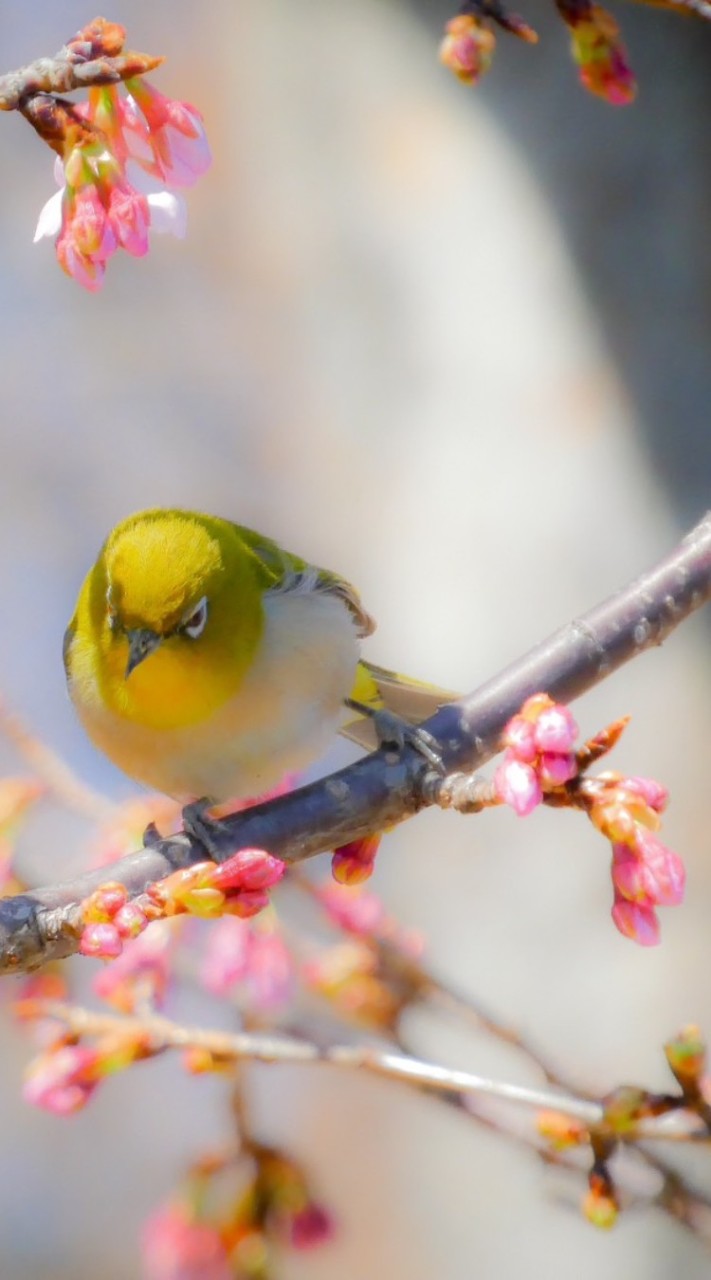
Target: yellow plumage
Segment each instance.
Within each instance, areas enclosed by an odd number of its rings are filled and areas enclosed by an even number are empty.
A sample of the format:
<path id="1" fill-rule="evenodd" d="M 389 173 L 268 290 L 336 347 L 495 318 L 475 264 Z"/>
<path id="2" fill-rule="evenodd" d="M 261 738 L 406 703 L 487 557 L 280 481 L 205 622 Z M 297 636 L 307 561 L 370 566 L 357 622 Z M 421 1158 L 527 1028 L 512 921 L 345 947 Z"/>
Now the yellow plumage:
<path id="1" fill-rule="evenodd" d="M 370 721 L 343 711 L 346 697 L 374 708 L 384 707 L 416 724 L 453 695 L 370 665 L 359 657 L 360 640 L 375 628 L 353 588 L 337 575 L 311 565 L 250 530 L 217 517 L 173 509 L 157 509 L 133 515 L 113 529 L 81 588 L 76 610 L 65 637 L 65 663 L 70 694 L 89 736 L 122 770 L 148 786 L 185 801 L 205 796 L 220 802 L 264 793 L 289 771 L 302 767 L 323 751 L 336 730 L 369 747 L 375 742 Z"/>

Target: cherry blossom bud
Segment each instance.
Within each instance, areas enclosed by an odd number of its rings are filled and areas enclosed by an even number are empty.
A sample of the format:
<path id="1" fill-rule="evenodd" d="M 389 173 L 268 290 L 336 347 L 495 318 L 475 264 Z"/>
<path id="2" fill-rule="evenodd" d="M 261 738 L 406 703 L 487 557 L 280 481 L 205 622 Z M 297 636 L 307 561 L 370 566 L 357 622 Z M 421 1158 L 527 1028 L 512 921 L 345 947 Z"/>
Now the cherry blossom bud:
<path id="1" fill-rule="evenodd" d="M 535 769 L 529 765 L 520 762 L 507 751 L 502 762 L 494 773 L 494 786 L 499 799 L 514 809 L 518 816 L 526 816 L 532 812 L 535 807 L 541 803 L 543 795 L 541 786 Z"/>
<path id="2" fill-rule="evenodd" d="M 82 933 L 79 946 L 80 953 L 87 956 L 110 959 L 119 956 L 123 949 L 123 941 L 116 926 L 112 923 L 93 923 L 86 925 Z"/>
<path id="3" fill-rule="evenodd" d="M 556 704 L 541 711 L 533 726 L 536 749 L 542 753 L 554 753 L 567 754 L 572 752 L 579 732 L 577 724 L 568 708 L 560 704 Z"/>
<path id="4" fill-rule="evenodd" d="M 612 908 L 612 918 L 619 931 L 625 936 L 637 942 L 643 946 L 653 946 L 658 945 L 660 938 L 660 931 L 659 920 L 653 907 L 630 901 L 624 898 L 617 897 Z"/>
<path id="5" fill-rule="evenodd" d="M 538 767 L 538 776 L 543 788 L 548 789 L 561 786 L 576 776 L 579 770 L 577 760 L 574 753 L 561 754 L 550 752 L 541 755 Z"/>
<path id="6" fill-rule="evenodd" d="M 236 889 L 252 891 L 270 888 L 280 881 L 287 869 L 284 862 L 263 850 L 254 848 L 245 848 L 238 851 L 219 865 L 211 880 L 212 885 L 226 893 Z"/>
<path id="7" fill-rule="evenodd" d="M 445 32 L 439 51 L 440 61 L 463 82 L 473 85 L 488 71 L 493 57 L 496 41 L 493 31 L 478 19 L 470 14 L 459 14 L 446 23 Z"/>
<path id="8" fill-rule="evenodd" d="M 27 1102 L 61 1116 L 72 1114 L 84 1107 L 97 1087 L 98 1081 L 97 1069 L 99 1054 L 97 1050 L 78 1045 L 63 1045 L 51 1048 L 29 1064 L 22 1092 L 23 1099 Z"/>

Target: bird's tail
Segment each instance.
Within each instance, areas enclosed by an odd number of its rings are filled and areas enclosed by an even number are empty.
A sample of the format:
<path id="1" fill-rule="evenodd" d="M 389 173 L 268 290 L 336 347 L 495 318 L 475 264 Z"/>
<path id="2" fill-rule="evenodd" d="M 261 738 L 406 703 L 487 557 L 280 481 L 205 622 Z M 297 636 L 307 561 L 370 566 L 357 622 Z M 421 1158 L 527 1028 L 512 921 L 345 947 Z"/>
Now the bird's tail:
<path id="1" fill-rule="evenodd" d="M 354 685 L 350 695 L 352 699 L 375 710 L 386 709 L 411 724 L 417 724 L 425 720 L 444 704 L 455 700 L 459 695 L 450 691 L 425 683 L 361 660 L 358 665 Z M 343 735 L 368 750 L 372 750 L 376 745 L 376 736 L 372 720 L 368 717 L 355 715 L 339 729 Z"/>

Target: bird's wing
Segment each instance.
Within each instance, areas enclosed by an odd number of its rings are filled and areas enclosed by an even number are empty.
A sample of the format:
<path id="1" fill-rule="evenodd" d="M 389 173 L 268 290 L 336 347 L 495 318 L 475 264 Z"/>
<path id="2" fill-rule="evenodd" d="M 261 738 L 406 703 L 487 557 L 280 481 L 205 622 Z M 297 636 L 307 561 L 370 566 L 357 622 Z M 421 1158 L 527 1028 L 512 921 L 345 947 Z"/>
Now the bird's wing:
<path id="1" fill-rule="evenodd" d="M 457 694 L 369 663 L 360 659 L 351 696 L 355 700 L 376 710 L 385 709 L 411 724 L 418 724 L 430 717 L 444 704 L 456 700 Z M 370 751 L 377 745 L 374 726 L 371 717 L 355 717 L 340 728 L 341 734 Z"/>
<path id="2" fill-rule="evenodd" d="M 375 622 L 364 608 L 357 592 L 348 582 L 331 571 L 320 568 L 281 548 L 277 543 L 241 526 L 236 526 L 242 540 L 259 563 L 263 573 L 263 585 L 270 594 L 296 594 L 323 593 L 333 595 L 341 599 L 353 616 L 359 638 L 369 635 L 375 630 Z"/>

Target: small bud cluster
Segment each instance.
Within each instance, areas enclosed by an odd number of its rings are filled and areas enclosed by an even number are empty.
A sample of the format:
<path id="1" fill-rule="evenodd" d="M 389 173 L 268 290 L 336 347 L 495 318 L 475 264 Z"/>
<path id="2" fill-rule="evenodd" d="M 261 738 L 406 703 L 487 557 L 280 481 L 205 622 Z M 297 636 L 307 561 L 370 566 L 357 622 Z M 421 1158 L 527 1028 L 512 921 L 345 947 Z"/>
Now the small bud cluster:
<path id="1" fill-rule="evenodd" d="M 150 1048 L 146 1036 L 141 1032 L 108 1035 L 91 1046 L 76 1043 L 65 1037 L 58 1039 L 28 1065 L 22 1093 L 26 1102 L 62 1116 L 73 1114 L 85 1106 L 103 1079 L 150 1055 Z"/>
<path id="2" fill-rule="evenodd" d="M 445 33 L 439 52 L 440 61 L 464 83 L 474 86 L 489 69 L 495 52 L 496 39 L 494 33 L 490 26 L 479 17 L 468 13 L 460 13 L 446 24 Z"/>
<path id="3" fill-rule="evenodd" d="M 212 994 L 219 997 L 237 996 L 242 1007 L 253 1014 L 273 1014 L 287 1006 L 295 991 L 295 967 L 293 958 L 272 914 L 264 913 L 255 920 L 246 920 L 228 916 L 216 922 L 209 932 L 200 967 L 200 977 L 205 988 Z"/>
<path id="4" fill-rule="evenodd" d="M 331 1215 L 312 1197 L 304 1173 L 294 1160 L 273 1148 L 250 1144 L 247 1153 L 250 1169 L 245 1170 L 245 1160 L 230 1161 L 206 1158 L 192 1170 L 179 1193 L 166 1205 L 157 1210 L 145 1224 L 142 1241 L 143 1275 L 149 1280 L 232 1280 L 238 1276 L 262 1277 L 271 1274 L 270 1257 L 273 1245 L 304 1251 L 327 1243 L 335 1233 Z"/>
<path id="5" fill-rule="evenodd" d="M 545 793 L 566 783 L 576 776 L 579 769 L 574 747 L 578 732 L 576 722 L 567 707 L 557 704 L 546 694 L 537 694 L 527 700 L 520 712 L 507 723 L 502 740 L 505 749 L 502 761 L 494 775 L 494 788 L 499 800 L 509 805 L 520 816 L 527 816 L 543 801 Z"/>
<path id="6" fill-rule="evenodd" d="M 145 256 L 149 247 L 149 230 L 170 231 L 179 237 L 185 234 L 185 205 L 170 189 L 191 186 L 210 166 L 211 156 L 200 114 L 193 106 L 166 98 L 138 74 L 124 79 L 126 97 L 115 83 L 90 88 L 87 101 L 75 106 L 57 103 L 47 139 L 58 153 L 57 176 L 61 189 L 42 209 L 34 238 L 55 237 L 56 256 L 63 270 L 91 292 L 101 288 L 108 260 L 119 248 L 134 256 Z M 144 194 L 132 177 L 132 165 L 161 183 L 165 189 Z M 126 32 L 116 24 L 106 24 L 111 36 L 110 49 L 120 52 Z M 92 23 L 93 42 L 101 41 L 101 26 Z"/>
<path id="7" fill-rule="evenodd" d="M 668 792 L 654 780 L 636 777 L 628 778 L 610 771 L 583 782 L 581 792 L 585 797 L 590 818 L 595 826 L 612 844 L 612 876 L 614 895 L 612 918 L 621 933 L 645 946 L 656 945 L 660 939 L 660 928 L 656 908 L 679 905 L 683 901 L 685 885 L 685 869 L 681 858 L 661 842 L 656 834 L 660 824 L 660 816 L 668 802 Z"/>
<path id="8" fill-rule="evenodd" d="M 303 964 L 301 974 L 306 986 L 326 999 L 347 1019 L 379 1031 L 392 1031 L 396 1025 L 403 1002 L 393 983 L 389 983 L 381 971 L 376 949 L 365 941 L 353 939 L 326 949 Z"/>
<path id="9" fill-rule="evenodd" d="M 571 49 L 573 58 L 579 68 L 580 81 L 587 90 L 614 105 L 626 105 L 634 100 L 637 89 L 636 82 L 628 61 L 626 51 L 620 37 L 617 23 L 608 11 L 591 0 L 558 0 L 558 8 L 571 32 Z"/>
<path id="10" fill-rule="evenodd" d="M 636 83 L 615 21 L 606 9 L 590 0 L 554 0 L 560 15 L 570 31 L 572 56 L 579 68 L 580 81 L 588 91 L 615 105 L 624 105 L 633 101 L 636 94 Z M 493 24 L 528 43 L 537 43 L 538 35 L 521 16 L 507 10 L 501 0 L 465 0 L 458 14 L 447 22 L 439 53 L 440 61 L 465 84 L 476 85 L 491 65 L 495 47 Z"/>
<path id="11" fill-rule="evenodd" d="M 283 877 L 286 865 L 263 850 L 242 848 L 220 865 L 208 860 L 177 871 L 164 879 L 148 886 L 146 892 L 129 902 L 126 888 L 117 882 L 107 882 L 82 902 L 81 911 L 84 924 L 79 948 L 82 954 L 110 959 L 121 954 L 125 942 L 138 936 L 151 921 L 187 913 L 211 920 L 229 913 L 247 919 L 269 905 L 268 891 Z"/>
<path id="12" fill-rule="evenodd" d="M 508 722 L 502 740 L 505 748 L 503 759 L 494 775 L 493 790 L 497 801 L 510 805 L 519 816 L 526 816 L 545 801 L 584 809 L 595 827 L 612 843 L 613 921 L 622 934 L 646 946 L 659 943 L 659 924 L 656 908 L 681 904 L 684 895 L 685 871 L 682 859 L 659 840 L 660 816 L 668 803 L 668 791 L 654 780 L 606 772 L 594 778 L 583 777 L 583 770 L 613 747 L 627 721 L 619 721 L 575 752 L 574 748 L 578 730 L 570 711 L 542 693 L 529 698 L 520 712 Z"/>

